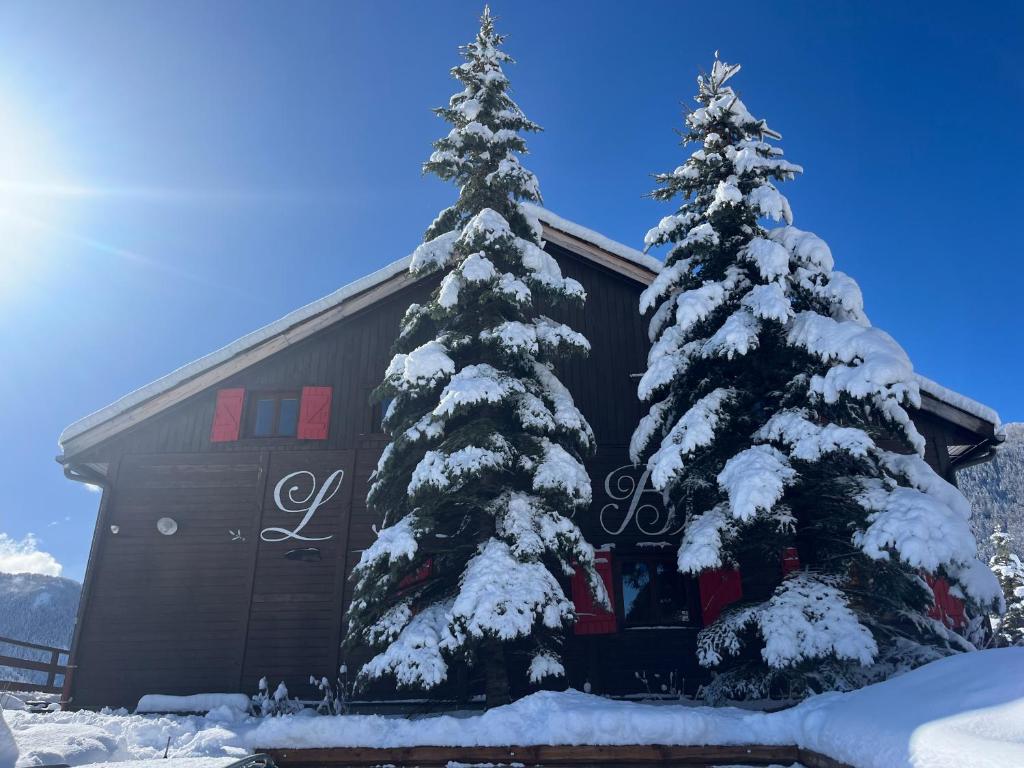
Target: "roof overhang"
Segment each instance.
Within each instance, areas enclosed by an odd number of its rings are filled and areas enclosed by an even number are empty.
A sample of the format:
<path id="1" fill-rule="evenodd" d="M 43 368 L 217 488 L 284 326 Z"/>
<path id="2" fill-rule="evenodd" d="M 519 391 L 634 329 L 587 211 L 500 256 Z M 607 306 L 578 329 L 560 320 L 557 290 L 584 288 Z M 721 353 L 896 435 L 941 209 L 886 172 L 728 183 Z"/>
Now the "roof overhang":
<path id="1" fill-rule="evenodd" d="M 418 281 L 408 270 L 411 258 L 407 256 L 263 327 L 130 393 L 67 427 L 59 438 L 63 462 L 259 362 L 283 349 L 367 308 Z M 650 284 L 662 265 L 658 260 L 537 206 L 523 205 L 542 222 L 544 239 L 608 269 L 645 285 Z M 998 432 L 999 417 L 993 410 L 923 377 L 917 376 L 922 393 L 921 410 L 954 424 L 977 436 L 979 443 L 994 440 Z"/>
<path id="2" fill-rule="evenodd" d="M 357 313 L 421 279 L 409 273 L 411 257 L 407 256 L 271 323 L 130 393 L 67 427 L 58 438 L 64 461 L 148 419 L 161 412 L 341 320 Z M 523 204 L 543 224 L 542 237 L 606 268 L 644 284 L 649 284 L 660 267 L 660 261 L 536 206 Z"/>

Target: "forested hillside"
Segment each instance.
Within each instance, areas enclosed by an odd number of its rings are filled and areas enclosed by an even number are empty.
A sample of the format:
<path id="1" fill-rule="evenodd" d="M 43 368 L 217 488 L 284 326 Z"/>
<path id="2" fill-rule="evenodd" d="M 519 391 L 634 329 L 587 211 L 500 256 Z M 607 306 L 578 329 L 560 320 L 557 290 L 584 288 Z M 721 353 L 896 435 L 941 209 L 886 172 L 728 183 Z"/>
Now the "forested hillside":
<path id="1" fill-rule="evenodd" d="M 985 559 L 992 555 L 992 546 L 988 539 L 997 523 L 1013 537 L 1013 549 L 1020 554 L 1024 550 L 1024 423 L 1013 423 L 1003 426 L 1007 437 L 1005 443 L 1000 447 L 994 460 L 965 470 L 958 474 L 958 483 L 974 508 L 973 526 Z"/>
<path id="2" fill-rule="evenodd" d="M 0 636 L 35 643 L 65 648 L 70 647 L 82 585 L 72 579 L 29 573 L 14 574 L 0 573 Z M 0 666 L 0 679 L 12 679 L 39 683 L 38 678 L 45 677 L 44 673 L 20 670 Z M 29 651 L 0 642 L 0 654 L 26 658 L 34 658 Z"/>

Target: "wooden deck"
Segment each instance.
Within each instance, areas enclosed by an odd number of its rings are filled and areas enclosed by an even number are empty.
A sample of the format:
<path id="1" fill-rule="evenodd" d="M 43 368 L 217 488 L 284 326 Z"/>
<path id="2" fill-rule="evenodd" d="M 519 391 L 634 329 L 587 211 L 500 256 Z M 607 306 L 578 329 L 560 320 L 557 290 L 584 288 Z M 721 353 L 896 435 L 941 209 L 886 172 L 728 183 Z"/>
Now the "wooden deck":
<path id="1" fill-rule="evenodd" d="M 690 768 L 735 765 L 764 766 L 801 764 L 807 768 L 850 768 L 846 765 L 820 754 L 793 746 L 746 745 L 738 746 L 685 746 L 639 745 L 604 746 L 582 745 L 542 746 L 480 747 L 458 747 L 426 746 L 399 748 L 364 748 L 358 747 L 303 749 L 267 749 L 258 751 L 270 754 L 279 768 L 358 768 L 384 765 L 426 768 L 442 768 L 452 761 L 465 764 L 516 764 L 549 768 L 602 765 L 613 766 L 686 766 Z"/>

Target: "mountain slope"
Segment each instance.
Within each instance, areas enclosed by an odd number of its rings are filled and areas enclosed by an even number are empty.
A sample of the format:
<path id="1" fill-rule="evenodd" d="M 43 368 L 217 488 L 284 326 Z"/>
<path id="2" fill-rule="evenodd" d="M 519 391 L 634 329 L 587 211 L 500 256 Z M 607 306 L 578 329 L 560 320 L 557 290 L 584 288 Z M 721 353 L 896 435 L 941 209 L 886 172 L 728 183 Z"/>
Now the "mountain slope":
<path id="1" fill-rule="evenodd" d="M 993 552 L 988 539 L 997 523 L 1014 538 L 1013 548 L 1017 553 L 1024 552 L 1024 423 L 1005 424 L 1006 441 L 1000 447 L 993 461 L 964 470 L 957 475 L 958 484 L 971 503 L 974 511 L 972 524 L 986 561 Z"/>
<path id="2" fill-rule="evenodd" d="M 72 638 L 81 589 L 81 584 L 71 579 L 28 573 L 16 574 L 0 573 L 0 636 L 35 643 L 69 649 Z M 44 682 L 45 674 L 0 666 L 0 679 L 11 679 L 29 682 Z M 0 654 L 49 661 L 49 655 L 44 652 L 35 652 L 0 642 Z"/>

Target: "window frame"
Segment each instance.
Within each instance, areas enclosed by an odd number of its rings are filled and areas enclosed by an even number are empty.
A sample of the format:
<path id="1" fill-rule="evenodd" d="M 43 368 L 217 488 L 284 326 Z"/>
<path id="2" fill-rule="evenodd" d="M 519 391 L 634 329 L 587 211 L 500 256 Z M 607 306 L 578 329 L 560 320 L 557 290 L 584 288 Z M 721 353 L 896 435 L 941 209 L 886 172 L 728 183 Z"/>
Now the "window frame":
<path id="1" fill-rule="evenodd" d="M 668 554 L 637 552 L 623 552 L 616 556 L 614 575 L 616 580 L 617 604 L 621 630 L 672 629 L 696 628 L 700 626 L 698 587 L 695 579 L 679 572 L 674 557 Z M 649 622 L 630 622 L 626 611 L 624 577 L 626 565 L 642 561 L 648 567 L 651 577 L 649 593 L 647 597 L 648 613 L 652 618 Z M 669 574 L 679 579 L 685 593 L 685 601 L 687 616 L 685 621 L 668 621 L 662 614 L 658 598 L 660 591 L 658 565 L 664 565 Z"/>
<path id="2" fill-rule="evenodd" d="M 301 418 L 302 398 L 302 389 L 278 389 L 274 390 L 246 391 L 246 401 L 244 405 L 244 435 L 245 439 L 259 440 L 297 439 L 299 423 Z M 271 433 L 267 434 L 256 434 L 256 426 L 259 401 L 274 400 L 274 413 Z M 295 429 L 291 434 L 280 434 L 281 407 L 284 400 L 295 400 L 297 405 Z"/>

